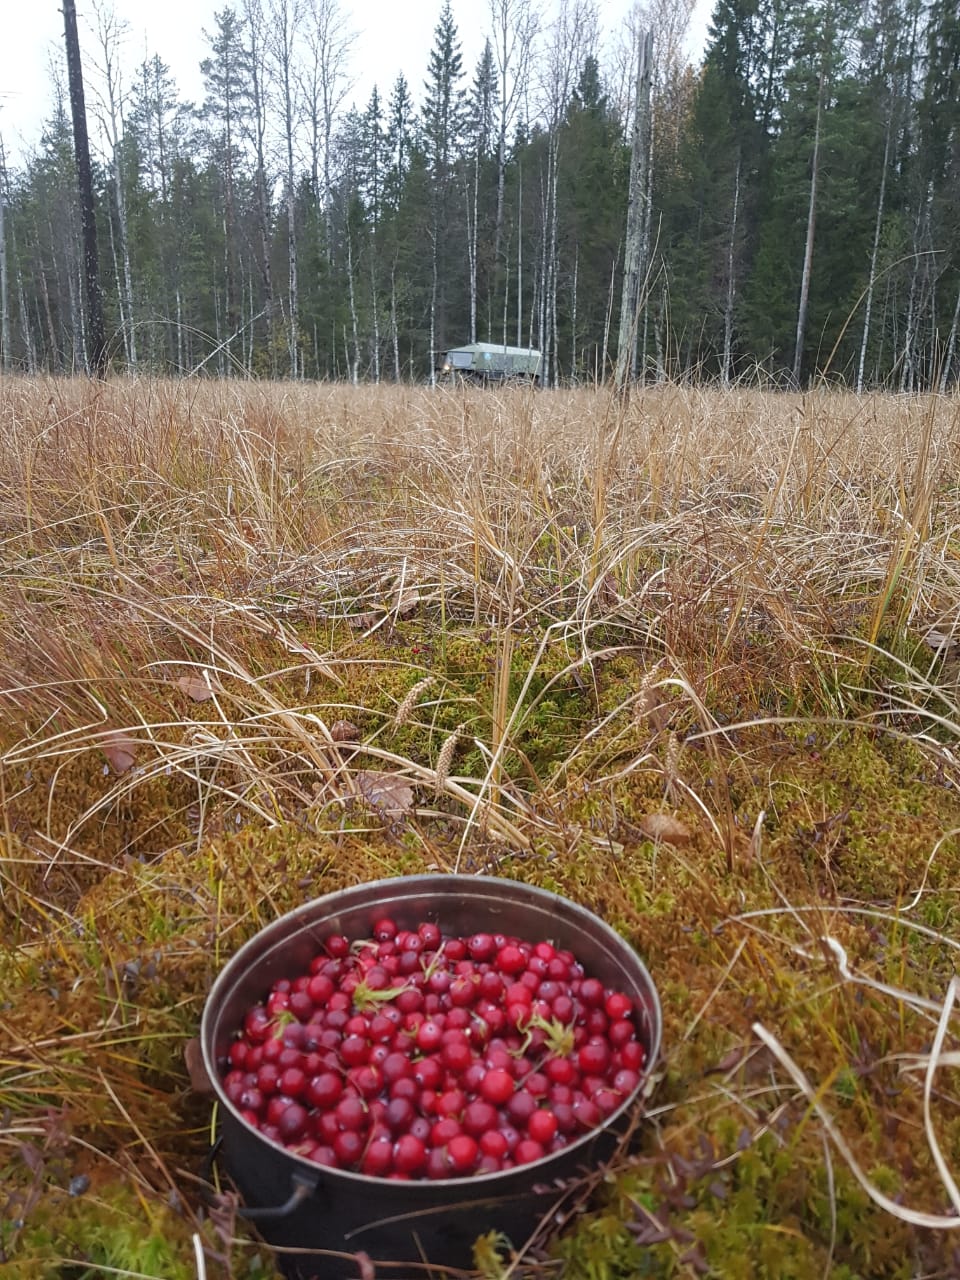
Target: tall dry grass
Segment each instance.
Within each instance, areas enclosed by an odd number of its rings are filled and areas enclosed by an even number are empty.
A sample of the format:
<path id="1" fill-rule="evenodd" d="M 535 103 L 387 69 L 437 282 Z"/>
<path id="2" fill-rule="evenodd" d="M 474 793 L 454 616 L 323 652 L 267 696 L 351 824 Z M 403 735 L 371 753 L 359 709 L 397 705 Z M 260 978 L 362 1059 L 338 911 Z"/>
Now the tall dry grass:
<path id="1" fill-rule="evenodd" d="M 432 393 L 422 389 L 143 382 L 106 384 L 6 380 L 0 403 L 0 600 L 8 765 L 38 755 L 60 759 L 92 736 L 131 731 L 150 738 L 158 762 L 182 767 L 198 746 L 170 743 L 163 690 L 188 667 L 236 678 L 244 692 L 242 719 L 253 736 L 278 735 L 330 784 L 331 768 L 317 747 L 342 708 L 331 693 L 325 715 L 281 708 L 247 660 L 261 637 L 284 647 L 309 696 L 314 674 L 335 691 L 337 651 L 306 646 L 296 633 L 302 619 L 333 631 L 347 619 L 359 635 L 375 635 L 415 609 L 435 612 L 442 632 L 469 625 L 493 629 L 502 648 L 497 671 L 509 673 L 515 639 L 534 633 L 582 668 L 605 642 L 642 644 L 704 699 L 752 631 L 776 636 L 786 672 L 828 660 L 836 636 L 856 630 L 867 645 L 878 643 L 884 628 L 919 627 L 950 642 L 957 622 L 958 408 L 955 400 L 710 392 L 672 387 L 636 394 L 625 408 L 601 393 Z M 500 760 L 528 706 L 500 679 L 484 746 L 490 761 L 483 787 L 501 813 Z M 278 780 L 258 801 L 248 787 L 242 799 L 265 817 L 283 808 Z M 234 734 L 230 742 L 200 744 L 244 767 L 245 743 Z"/>

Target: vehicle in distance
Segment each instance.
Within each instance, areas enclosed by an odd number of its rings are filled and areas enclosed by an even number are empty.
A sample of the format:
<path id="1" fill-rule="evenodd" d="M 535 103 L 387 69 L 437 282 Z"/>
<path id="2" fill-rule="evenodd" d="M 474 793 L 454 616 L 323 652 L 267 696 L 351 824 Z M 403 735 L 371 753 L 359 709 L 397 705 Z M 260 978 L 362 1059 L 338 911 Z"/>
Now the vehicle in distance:
<path id="1" fill-rule="evenodd" d="M 473 343 L 447 350 L 440 368 L 442 377 L 484 384 L 495 382 L 516 381 L 531 382 L 537 386 L 540 382 L 542 359 L 540 351 L 532 348 L 515 347 L 491 343 Z"/>

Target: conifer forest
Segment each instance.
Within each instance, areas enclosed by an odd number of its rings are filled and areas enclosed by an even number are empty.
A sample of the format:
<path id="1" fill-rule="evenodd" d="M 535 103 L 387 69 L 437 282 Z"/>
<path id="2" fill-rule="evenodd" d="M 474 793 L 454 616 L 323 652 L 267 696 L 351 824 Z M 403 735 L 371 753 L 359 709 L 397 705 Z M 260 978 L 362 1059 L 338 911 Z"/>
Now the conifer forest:
<path id="1" fill-rule="evenodd" d="M 430 51 L 426 80 L 411 84 L 402 73 L 353 106 L 361 44 L 341 0 L 235 0 L 204 34 L 202 100 L 188 102 L 160 57 L 137 62 L 120 21 L 104 6 L 91 8 L 81 28 L 109 365 L 113 373 L 207 374 L 353 381 L 429 381 L 445 348 L 474 340 L 539 348 L 547 385 L 594 384 L 611 376 L 628 340 L 630 369 L 640 379 L 807 387 L 821 380 L 858 390 L 945 391 L 960 378 L 960 16 L 956 0 L 715 0 L 702 55 L 687 54 L 692 0 L 652 0 L 614 30 L 594 0 L 489 0 L 477 13 L 488 38 L 476 66 L 467 65 L 449 3 L 422 37 Z M 25 156 L 0 152 L 0 350 L 4 369 L 56 373 L 82 371 L 86 360 L 83 250 L 66 73 L 53 68 L 43 140 Z"/>

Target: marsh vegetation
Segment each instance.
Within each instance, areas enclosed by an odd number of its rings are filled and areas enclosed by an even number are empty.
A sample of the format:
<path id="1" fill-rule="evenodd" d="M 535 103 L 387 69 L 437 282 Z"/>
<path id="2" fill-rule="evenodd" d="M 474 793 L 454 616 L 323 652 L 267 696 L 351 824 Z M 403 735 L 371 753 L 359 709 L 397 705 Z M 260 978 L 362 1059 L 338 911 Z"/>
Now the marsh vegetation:
<path id="1" fill-rule="evenodd" d="M 654 974 L 664 1005 L 664 1055 L 632 1148 L 562 1191 L 559 1209 L 533 1241 L 479 1241 L 474 1276 L 623 1280 L 636 1276 L 805 1277 L 949 1276 L 960 1268 L 956 984 L 960 871 L 960 408 L 956 399 L 649 389 L 622 403 L 601 392 L 436 392 L 410 388 L 13 379 L 0 381 L 0 1253 L 11 1278 L 271 1276 L 273 1257 L 235 1218 L 227 1185 L 200 1194 L 212 1123 L 190 1048 L 213 975 L 248 937 L 295 903 L 357 881 L 430 869 L 489 873 L 551 887 L 598 912 L 635 944 Z"/>

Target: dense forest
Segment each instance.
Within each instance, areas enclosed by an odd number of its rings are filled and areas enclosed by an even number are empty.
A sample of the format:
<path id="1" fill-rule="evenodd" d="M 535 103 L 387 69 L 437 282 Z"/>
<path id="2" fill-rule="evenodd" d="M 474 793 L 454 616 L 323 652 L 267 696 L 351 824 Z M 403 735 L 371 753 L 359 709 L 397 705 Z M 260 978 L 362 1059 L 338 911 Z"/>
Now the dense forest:
<path id="1" fill-rule="evenodd" d="M 426 82 L 411 86 L 402 74 L 360 108 L 349 105 L 360 47 L 340 0 L 236 0 L 204 35 L 203 101 L 188 103 L 159 57 L 128 67 L 122 23 L 106 8 L 95 8 L 81 32 L 94 163 L 100 271 L 113 370 L 387 381 L 429 378 L 444 348 L 473 340 L 539 347 L 549 383 L 595 382 L 612 374 L 624 332 L 636 377 L 804 385 L 817 378 L 902 391 L 954 388 L 960 375 L 960 10 L 955 0 L 716 0 L 701 65 L 691 66 L 683 52 L 693 0 L 653 0 L 618 31 L 603 30 L 595 0 L 491 0 L 478 11 L 489 35 L 477 66 L 467 67 L 448 3 L 423 41 L 430 53 Z M 0 157 L 0 350 L 4 370 L 75 371 L 86 364 L 83 260 L 69 101 L 62 74 L 53 71 L 50 114 L 39 146 L 16 166 Z M 623 288 L 632 237 L 636 288 Z"/>

